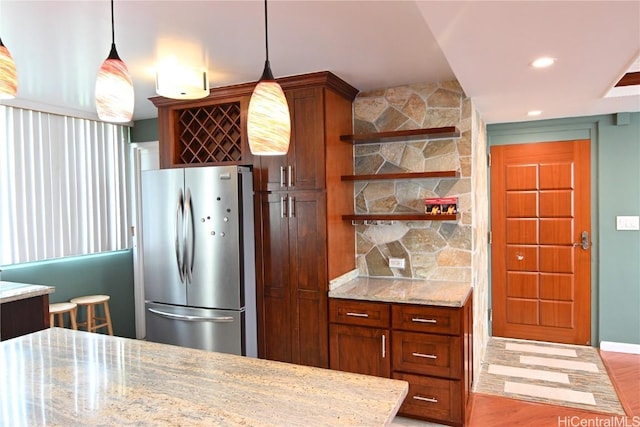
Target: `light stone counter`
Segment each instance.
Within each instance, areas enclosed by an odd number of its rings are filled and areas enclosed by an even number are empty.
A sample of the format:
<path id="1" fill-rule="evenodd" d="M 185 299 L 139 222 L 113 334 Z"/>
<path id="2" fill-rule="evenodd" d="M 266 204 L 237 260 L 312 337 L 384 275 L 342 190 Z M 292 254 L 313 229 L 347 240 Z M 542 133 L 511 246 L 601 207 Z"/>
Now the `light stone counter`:
<path id="1" fill-rule="evenodd" d="M 382 426 L 390 423 L 408 391 L 408 383 L 401 381 L 230 355 L 66 329 L 52 328 L 0 343 L 0 424 L 10 426 L 165 426 Z"/>
<path id="2" fill-rule="evenodd" d="M 471 283 L 465 282 L 441 281 L 385 278 L 357 277 L 340 285 L 329 291 L 329 298 L 336 298 L 397 303 L 406 303 L 439 306 L 456 307 L 462 307 L 470 294 L 472 289 Z"/>
<path id="3" fill-rule="evenodd" d="M 55 292 L 55 287 L 51 286 L 38 285 L 4 281 L 0 281 L 0 303 L 5 303 L 25 299 L 48 294 Z"/>

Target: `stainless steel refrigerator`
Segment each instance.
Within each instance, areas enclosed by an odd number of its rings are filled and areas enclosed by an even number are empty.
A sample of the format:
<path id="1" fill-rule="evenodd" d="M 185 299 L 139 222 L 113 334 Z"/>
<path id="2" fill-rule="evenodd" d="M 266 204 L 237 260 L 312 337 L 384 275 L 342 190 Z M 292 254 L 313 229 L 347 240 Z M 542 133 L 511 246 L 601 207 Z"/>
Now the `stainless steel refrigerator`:
<path id="1" fill-rule="evenodd" d="M 246 166 L 216 166 L 144 171 L 142 175 L 142 218 L 146 340 L 207 350 L 257 357 L 257 340 L 252 169 Z"/>

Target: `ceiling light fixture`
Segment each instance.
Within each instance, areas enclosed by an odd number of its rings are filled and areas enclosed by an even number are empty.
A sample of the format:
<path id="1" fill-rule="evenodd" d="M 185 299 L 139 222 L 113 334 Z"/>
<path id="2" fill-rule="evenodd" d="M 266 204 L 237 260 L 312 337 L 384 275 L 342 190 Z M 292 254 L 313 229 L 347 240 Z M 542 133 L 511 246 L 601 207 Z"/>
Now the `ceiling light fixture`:
<path id="1" fill-rule="evenodd" d="M 542 113 L 542 111 L 540 110 L 532 110 L 528 112 L 527 115 L 532 117 L 541 115 Z"/>
<path id="2" fill-rule="evenodd" d="M 289 109 L 285 95 L 281 87 L 274 78 L 270 66 L 268 52 L 268 35 L 267 0 L 264 1 L 265 16 L 265 35 L 266 59 L 263 73 L 251 96 L 248 111 L 247 128 L 250 150 L 253 155 L 286 155 L 289 147 L 291 126 Z"/>
<path id="3" fill-rule="evenodd" d="M 16 97 L 18 85 L 16 67 L 15 63 L 10 53 L 0 38 L 0 99 L 12 99 Z"/>
<path id="4" fill-rule="evenodd" d="M 188 67 L 179 64 L 175 58 L 170 58 L 159 65 L 156 71 L 156 93 L 166 98 L 179 99 L 200 99 L 209 95 L 209 84 L 207 70 L 194 67 Z"/>
<path id="5" fill-rule="evenodd" d="M 133 84 L 126 65 L 120 58 L 117 52 L 115 44 L 114 19 L 114 15 L 113 0 L 111 0 L 111 16 L 112 38 L 111 49 L 109 55 L 100 68 L 96 82 L 95 91 L 96 107 L 99 118 L 103 121 L 121 123 L 131 121 L 133 115 L 134 103 L 134 91 Z"/>
<path id="6" fill-rule="evenodd" d="M 534 60 L 531 64 L 531 66 L 535 68 L 545 68 L 549 67 L 555 63 L 557 59 L 550 57 L 541 57 Z"/>

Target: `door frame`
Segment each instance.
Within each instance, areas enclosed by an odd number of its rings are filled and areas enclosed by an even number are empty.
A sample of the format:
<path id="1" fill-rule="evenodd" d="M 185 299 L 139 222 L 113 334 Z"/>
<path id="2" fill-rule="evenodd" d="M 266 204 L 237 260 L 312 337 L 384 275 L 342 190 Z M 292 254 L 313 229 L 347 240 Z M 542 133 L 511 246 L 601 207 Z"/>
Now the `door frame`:
<path id="1" fill-rule="evenodd" d="M 143 247 L 142 236 L 140 232 L 142 228 L 141 191 L 141 174 L 142 170 L 159 168 L 159 141 L 152 141 L 140 143 L 130 143 L 130 189 L 132 225 L 132 247 L 133 263 L 134 297 L 135 330 L 137 339 L 144 339 L 146 335 L 145 313 Z"/>
<path id="2" fill-rule="evenodd" d="M 531 122 L 529 127 L 524 127 L 522 123 L 493 125 L 487 126 L 487 153 L 490 153 L 491 146 L 525 144 L 543 142 L 558 142 L 583 139 L 590 139 L 591 159 L 591 239 L 592 243 L 591 254 L 591 346 L 599 347 L 599 287 L 598 283 L 599 275 L 598 267 L 599 263 L 599 222 L 598 203 L 599 199 L 597 174 L 598 168 L 598 123 L 600 118 L 594 117 L 578 123 L 563 124 L 561 119 Z M 488 328 L 489 336 L 492 336 L 492 286 L 491 279 L 492 275 L 491 266 L 492 248 L 489 244 L 488 253 L 488 278 L 489 282 L 488 297 Z M 487 196 L 491 201 L 491 186 L 490 171 L 488 171 L 487 184 L 488 189 Z M 488 219 L 490 232 L 492 228 L 491 219 L 491 207 L 489 202 L 489 212 Z"/>

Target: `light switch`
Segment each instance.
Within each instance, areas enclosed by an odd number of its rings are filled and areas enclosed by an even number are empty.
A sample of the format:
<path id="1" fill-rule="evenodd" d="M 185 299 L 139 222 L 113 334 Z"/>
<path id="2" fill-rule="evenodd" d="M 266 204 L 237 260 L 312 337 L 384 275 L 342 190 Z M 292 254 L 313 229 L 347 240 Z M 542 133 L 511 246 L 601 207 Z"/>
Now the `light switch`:
<path id="1" fill-rule="evenodd" d="M 640 216 L 616 216 L 616 230 L 640 230 Z"/>

